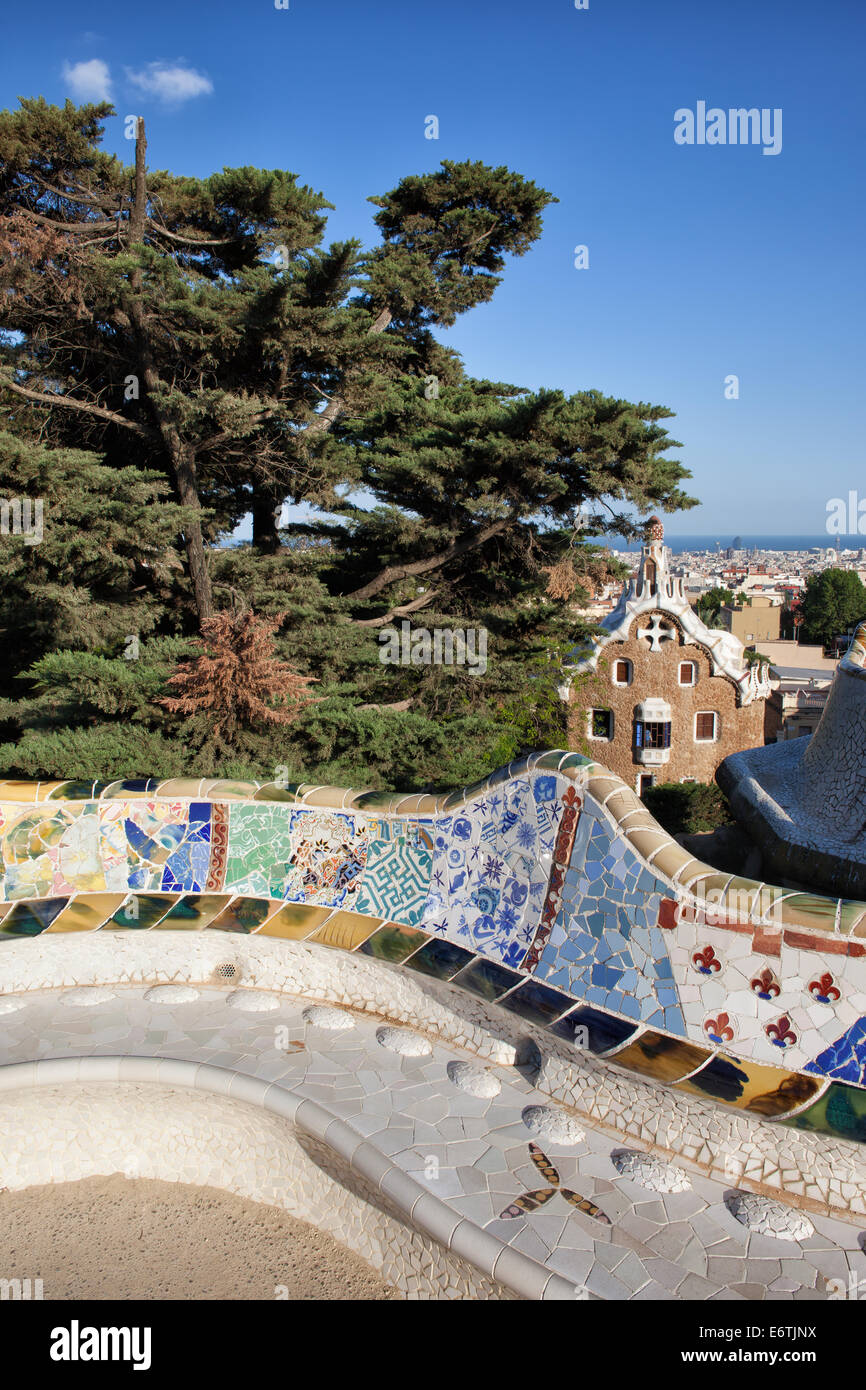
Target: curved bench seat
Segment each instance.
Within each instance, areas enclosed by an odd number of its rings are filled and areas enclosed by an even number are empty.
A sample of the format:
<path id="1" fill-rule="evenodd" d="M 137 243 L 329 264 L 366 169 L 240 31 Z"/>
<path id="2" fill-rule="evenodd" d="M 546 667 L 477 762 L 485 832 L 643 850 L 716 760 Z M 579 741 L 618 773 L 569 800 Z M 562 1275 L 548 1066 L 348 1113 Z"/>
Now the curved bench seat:
<path id="1" fill-rule="evenodd" d="M 822 897 L 721 873 L 693 858 L 655 823 L 632 791 L 608 770 L 576 754 L 552 750 L 499 770 L 477 785 L 441 796 L 194 779 L 24 783 L 0 782 L 0 941 L 63 932 L 224 932 L 279 937 L 365 955 L 452 985 L 550 1034 L 561 1047 L 588 1051 L 637 1076 L 768 1119 L 850 1140 L 866 1140 L 866 903 Z"/>

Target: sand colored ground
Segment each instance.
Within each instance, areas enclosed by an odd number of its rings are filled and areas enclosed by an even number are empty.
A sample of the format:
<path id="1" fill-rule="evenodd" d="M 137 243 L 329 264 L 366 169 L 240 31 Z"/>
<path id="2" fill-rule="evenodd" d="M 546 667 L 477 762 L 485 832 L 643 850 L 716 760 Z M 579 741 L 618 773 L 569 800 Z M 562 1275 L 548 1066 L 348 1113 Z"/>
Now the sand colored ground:
<path id="1" fill-rule="evenodd" d="M 42 1278 L 44 1300 L 98 1299 L 274 1299 L 276 1286 L 286 1286 L 282 1298 L 305 1300 L 384 1300 L 398 1298 L 370 1265 L 325 1234 L 277 1209 L 214 1189 L 116 1175 L 0 1193 L 0 1278 Z"/>

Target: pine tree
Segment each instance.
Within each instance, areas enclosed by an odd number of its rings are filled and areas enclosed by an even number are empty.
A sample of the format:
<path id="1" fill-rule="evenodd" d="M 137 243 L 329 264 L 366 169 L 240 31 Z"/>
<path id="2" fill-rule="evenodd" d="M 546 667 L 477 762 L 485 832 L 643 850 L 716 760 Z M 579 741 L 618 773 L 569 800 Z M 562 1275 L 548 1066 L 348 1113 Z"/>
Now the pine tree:
<path id="1" fill-rule="evenodd" d="M 615 565 L 597 543 L 607 529 L 636 535 L 630 513 L 691 506 L 665 425 L 670 409 L 584 391 L 572 395 L 471 378 L 434 331 L 494 295 L 509 256 L 525 255 L 537 239 L 550 194 L 511 170 L 449 161 L 372 199 L 380 242 L 364 253 L 358 240 L 323 245 L 327 201 L 284 171 L 244 167 L 197 180 L 146 169 L 144 127 L 138 125 L 134 168 L 100 149 L 111 107 L 23 101 L 18 112 L 0 114 L 0 331 L 0 409 L 20 451 L 45 450 L 40 490 L 57 531 L 30 556 L 18 545 L 11 585 L 0 596 L 0 612 L 15 648 L 8 675 L 21 674 L 21 700 L 5 705 L 0 767 L 24 775 L 96 775 L 196 768 L 204 774 L 272 776 L 274 765 L 289 765 L 303 778 L 388 786 L 466 784 L 530 747 L 562 741 L 561 666 L 587 630 L 579 605 Z M 428 628 L 483 627 L 490 641 L 487 671 L 382 663 L 382 629 L 405 620 Z M 251 510 L 254 544 L 225 550 L 215 543 Z M 270 625 L 266 640 L 217 609 L 242 604 Z M 177 682 L 166 684 L 197 623 L 205 643 Z M 278 530 L 283 501 L 309 503 L 309 521 Z M 575 543 L 575 514 L 589 501 L 600 519 Z M 245 684 L 238 660 L 247 640 L 259 675 Z M 126 662 L 122 648 L 129 633 L 141 637 L 139 658 Z M 135 737 L 155 763 L 141 768 Z M 208 661 L 222 662 L 217 681 L 206 674 Z M 315 702 L 303 694 L 313 677 L 319 682 Z M 18 464 L 14 488 L 31 486 Z"/>
<path id="2" fill-rule="evenodd" d="M 311 698 L 306 693 L 312 679 L 298 674 L 274 655 L 272 638 L 279 625 L 280 618 L 269 620 L 256 617 L 250 609 L 238 615 L 226 610 L 205 621 L 202 636 L 192 643 L 197 653 L 170 677 L 167 684 L 178 693 L 160 701 L 168 711 L 185 715 L 205 728 L 208 736 L 226 748 L 234 746 L 239 731 L 292 723 Z"/>
<path id="3" fill-rule="evenodd" d="M 50 442 L 104 450 L 109 460 L 123 452 L 168 473 L 179 501 L 194 514 L 210 506 L 213 524 L 195 514 L 183 530 L 189 573 L 201 622 L 215 609 L 205 544 L 251 508 L 263 547 L 273 548 L 276 518 L 285 497 L 327 506 L 340 482 L 352 481 L 347 455 L 327 435 L 344 410 L 354 410 L 408 363 L 422 372 L 450 356 L 430 339 L 429 328 L 491 297 L 506 253 L 522 255 L 540 231 L 540 213 L 551 196 L 508 170 L 467 163 L 405 181 L 378 202 L 383 244 L 362 261 L 358 241 L 320 247 L 328 203 L 285 171 L 242 168 L 196 180 L 147 170 L 144 122 L 137 117 L 134 169 L 99 149 L 105 121 L 115 113 L 109 104 L 53 107 L 40 100 L 24 100 L 18 113 L 0 113 L 0 283 L 4 327 L 23 336 L 7 348 L 0 386 L 30 406 Z"/>
<path id="4" fill-rule="evenodd" d="M 131 467 L 110 468 L 95 454 L 69 449 L 51 449 L 0 430 L 0 497 L 10 505 L 10 534 L 0 535 L 0 635 L 5 657 L 0 674 L 0 696 L 13 693 L 15 676 L 46 653 L 72 647 L 83 653 L 119 654 L 181 618 L 167 619 L 167 608 L 191 602 L 182 579 L 182 563 L 172 541 L 190 514 L 170 500 L 168 485 L 160 474 Z M 22 529 L 15 535 L 13 506 L 20 508 Z M 26 536 L 22 527 L 29 510 L 31 534 Z"/>

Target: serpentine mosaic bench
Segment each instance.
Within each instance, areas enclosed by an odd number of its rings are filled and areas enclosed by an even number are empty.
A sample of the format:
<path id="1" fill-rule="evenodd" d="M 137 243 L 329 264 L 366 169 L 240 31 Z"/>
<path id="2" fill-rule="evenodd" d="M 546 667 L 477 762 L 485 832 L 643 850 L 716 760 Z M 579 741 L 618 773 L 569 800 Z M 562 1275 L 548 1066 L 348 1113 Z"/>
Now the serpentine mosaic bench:
<path id="1" fill-rule="evenodd" d="M 336 788 L 204 780 L 0 783 L 0 939 L 70 931 L 214 930 L 304 940 L 372 957 L 451 984 L 647 1080 L 768 1119 L 849 1140 L 866 1139 L 866 903 L 814 896 L 717 872 L 693 858 L 666 834 L 631 790 L 608 770 L 579 755 L 555 751 L 532 756 L 451 795 L 404 795 Z"/>

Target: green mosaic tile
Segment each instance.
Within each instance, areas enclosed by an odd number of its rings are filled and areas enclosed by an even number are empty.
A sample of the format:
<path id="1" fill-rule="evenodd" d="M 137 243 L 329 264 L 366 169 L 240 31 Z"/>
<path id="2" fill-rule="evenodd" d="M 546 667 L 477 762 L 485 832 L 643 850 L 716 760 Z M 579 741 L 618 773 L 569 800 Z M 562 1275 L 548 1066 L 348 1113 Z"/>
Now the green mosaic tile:
<path id="1" fill-rule="evenodd" d="M 48 800 L 91 800 L 99 797 L 101 793 L 110 787 L 113 783 L 105 781 L 67 781 L 49 793 Z"/>
<path id="2" fill-rule="evenodd" d="M 118 909 L 104 925 L 103 930 L 128 929 L 149 929 L 156 925 L 179 899 L 177 894 L 162 896 L 143 894 L 132 894 L 126 903 Z"/>
<path id="3" fill-rule="evenodd" d="M 175 930 L 200 930 L 208 926 L 230 901 L 231 894 L 206 894 L 204 895 L 188 895 L 181 899 L 163 918 L 159 924 L 160 928 Z"/>
<path id="4" fill-rule="evenodd" d="M 411 927 L 396 925 L 385 925 L 377 930 L 358 948 L 360 952 L 388 962 L 399 963 L 403 961 L 429 939 L 424 932 Z"/>
<path id="5" fill-rule="evenodd" d="M 866 916 L 866 902 L 850 900 L 841 900 L 838 931 L 843 934 L 851 934 L 858 923 Z"/>
<path id="6" fill-rule="evenodd" d="M 838 900 L 808 893 L 796 893 L 783 900 L 773 918 L 787 926 L 804 926 L 828 932 L 834 932 Z"/>
<path id="7" fill-rule="evenodd" d="M 431 939 L 408 959 L 407 964 L 408 968 L 437 979 L 450 980 L 457 972 L 474 959 L 473 953 L 442 939 Z"/>
<path id="8" fill-rule="evenodd" d="M 541 755 L 532 761 L 534 769 L 554 770 L 558 770 L 563 758 L 562 751 L 556 750 Z"/>
<path id="9" fill-rule="evenodd" d="M 374 791 L 359 792 L 351 801 L 346 809 L 361 810 L 380 810 L 387 811 L 391 809 L 392 802 L 396 803 L 406 793 L 398 793 L 373 790 Z"/>
<path id="10" fill-rule="evenodd" d="M 135 797 L 152 795 L 160 785 L 156 779 L 148 778 L 139 779 L 123 780 L 110 783 L 102 795 L 101 800 L 116 799 L 124 799 L 128 797 Z"/>
<path id="11" fill-rule="evenodd" d="M 808 1131 L 816 1131 L 839 1138 L 866 1143 L 866 1090 L 834 1081 L 815 1103 L 800 1114 L 781 1121 L 785 1125 Z"/>
<path id="12" fill-rule="evenodd" d="M 526 979 L 527 977 L 498 964 L 493 960 L 477 957 L 473 963 L 465 967 L 455 979 L 455 983 L 486 1000 L 492 1002 L 498 999 L 506 992 Z"/>

